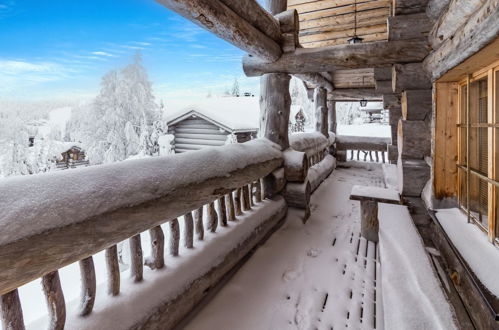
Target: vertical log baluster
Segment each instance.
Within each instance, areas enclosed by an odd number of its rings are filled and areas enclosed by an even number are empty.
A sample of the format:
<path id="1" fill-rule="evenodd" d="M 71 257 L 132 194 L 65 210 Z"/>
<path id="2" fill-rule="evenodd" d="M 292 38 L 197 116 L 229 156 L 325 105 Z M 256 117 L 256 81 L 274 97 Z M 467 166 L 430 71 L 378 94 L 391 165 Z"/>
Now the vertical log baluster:
<path id="1" fill-rule="evenodd" d="M 96 280 L 95 269 L 93 260 L 92 255 L 80 261 L 79 263 L 81 278 L 81 285 L 82 283 L 81 292 L 79 314 L 81 316 L 87 316 L 92 312 L 95 300 L 96 294 Z"/>
<path id="2" fill-rule="evenodd" d="M 66 317 L 66 311 L 64 295 L 63 294 L 59 276 L 58 271 L 54 271 L 42 277 L 42 285 L 43 289 L 46 299 L 50 321 L 49 319 L 49 330 L 60 330 L 64 329 Z"/>
<path id="3" fill-rule="evenodd" d="M 194 225 L 193 217 L 191 212 L 188 212 L 188 213 L 184 215 L 184 246 L 189 249 L 193 249 L 193 240 L 194 232 L 193 234 L 194 228 L 193 229 Z"/>
<path id="4" fill-rule="evenodd" d="M 106 249 L 105 253 L 105 257 L 107 269 L 108 282 L 107 291 L 109 295 L 115 296 L 119 295 L 120 289 L 120 274 L 117 247 L 118 246 L 114 245 Z"/>
<path id="5" fill-rule="evenodd" d="M 377 164 L 379 161 L 379 156 L 377 151 L 375 151 L 375 157 Z"/>
<path id="6" fill-rule="evenodd" d="M 195 225 L 195 229 L 198 241 L 199 240 L 203 240 L 204 238 L 204 232 L 203 213 L 203 205 L 196 210 L 194 210 Z"/>
<path id="7" fill-rule="evenodd" d="M 236 217 L 242 215 L 241 202 L 241 198 L 242 190 L 241 188 L 237 188 L 234 193 L 234 197 L 235 213 Z"/>
<path id="8" fill-rule="evenodd" d="M 219 211 L 218 213 L 220 225 L 223 227 L 227 226 L 227 211 L 226 207 L 225 198 L 226 197 L 222 196 L 218 199 L 218 207 Z"/>
<path id="9" fill-rule="evenodd" d="M 249 196 L 249 202 L 250 208 L 254 207 L 254 198 L 253 200 L 254 192 L 254 183 L 252 182 L 248 184 Z"/>
<path id="10" fill-rule="evenodd" d="M 139 282 L 143 280 L 143 253 L 141 245 L 141 241 L 140 234 L 137 234 L 129 239 L 130 250 L 131 264 L 131 275 L 134 281 L 135 282 Z"/>
<path id="11" fill-rule="evenodd" d="M 151 256 L 145 259 L 145 265 L 149 267 L 151 269 L 161 269 L 165 266 L 164 255 L 164 234 L 161 226 L 157 226 L 149 230 L 151 246 Z"/>
<path id="12" fill-rule="evenodd" d="M 235 209 L 233 197 L 233 193 L 231 192 L 229 192 L 229 193 L 225 195 L 225 197 L 228 213 L 228 221 L 235 221 Z"/>
<path id="13" fill-rule="evenodd" d="M 255 203 L 260 203 L 262 200 L 262 194 L 261 183 L 260 179 L 256 181 L 255 181 L 254 185 L 255 189 L 254 198 L 255 196 Z"/>
<path id="14" fill-rule="evenodd" d="M 249 201 L 250 197 L 249 192 L 248 185 L 244 185 L 242 188 L 242 198 L 241 196 L 242 204 L 242 209 L 243 211 L 247 211 L 250 210 L 250 203 Z"/>
<path id="15" fill-rule="evenodd" d="M 179 253 L 180 231 L 178 219 L 176 218 L 170 221 L 170 242 L 169 246 L 170 246 L 169 250 L 171 256 L 177 256 L 180 254 Z"/>
<path id="16" fill-rule="evenodd" d="M 14 330 L 24 330 L 25 328 L 22 309 L 19 297 L 18 290 L 16 289 L 5 294 L 0 296 L 0 315 L 3 329 Z"/>
<path id="17" fill-rule="evenodd" d="M 208 204 L 207 209 L 207 220 L 208 230 L 213 233 L 217 231 L 216 230 L 218 225 L 218 219 L 217 214 L 215 208 L 214 201 Z"/>
<path id="18" fill-rule="evenodd" d="M 360 150 L 357 150 L 357 161 L 361 160 L 360 159 Z"/>
<path id="19" fill-rule="evenodd" d="M 369 157 L 371 162 L 373 162 L 373 160 L 372 151 L 369 151 Z"/>

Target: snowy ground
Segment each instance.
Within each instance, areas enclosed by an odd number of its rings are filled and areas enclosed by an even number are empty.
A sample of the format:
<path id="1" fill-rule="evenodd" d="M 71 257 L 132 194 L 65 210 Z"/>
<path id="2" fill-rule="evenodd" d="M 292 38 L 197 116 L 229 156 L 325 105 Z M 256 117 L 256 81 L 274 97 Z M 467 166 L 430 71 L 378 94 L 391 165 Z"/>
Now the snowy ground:
<path id="1" fill-rule="evenodd" d="M 356 184 L 383 186 L 381 168 L 377 166 L 371 170 L 361 169 L 350 170 L 338 169 L 319 187 L 312 197 L 312 214 L 306 225 L 301 224 L 296 210 L 290 210 L 286 224 L 269 239 L 215 297 L 187 326 L 187 330 L 222 329 L 255 330 L 260 329 L 335 329 L 347 327 L 351 329 L 382 329 L 382 317 L 376 317 L 376 308 L 380 316 L 381 303 L 376 301 L 380 295 L 376 293 L 377 259 L 376 246 L 359 237 L 359 203 L 348 199 L 351 187 Z"/>
<path id="2" fill-rule="evenodd" d="M 340 135 L 363 136 L 374 137 L 391 137 L 390 125 L 384 125 L 377 123 L 373 123 L 369 124 L 349 125 L 337 125 L 337 134 Z"/>

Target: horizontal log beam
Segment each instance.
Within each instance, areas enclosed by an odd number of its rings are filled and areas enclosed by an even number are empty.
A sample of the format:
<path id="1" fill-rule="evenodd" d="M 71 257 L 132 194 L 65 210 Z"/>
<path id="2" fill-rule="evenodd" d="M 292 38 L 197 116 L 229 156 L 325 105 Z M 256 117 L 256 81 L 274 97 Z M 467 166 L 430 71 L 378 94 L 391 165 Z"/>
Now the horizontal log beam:
<path id="1" fill-rule="evenodd" d="M 389 42 L 384 41 L 356 44 L 340 45 L 318 48 L 303 48 L 297 49 L 293 52 L 284 54 L 280 59 L 274 62 L 265 61 L 254 56 L 247 55 L 243 59 L 243 68 L 246 75 L 250 77 L 262 75 L 266 73 L 279 72 L 292 74 L 330 71 L 334 71 L 340 69 L 352 69 L 377 67 L 390 65 L 394 63 L 403 63 L 420 62 L 428 55 L 428 48 L 425 41 L 407 41 L 406 40 Z"/>
<path id="2" fill-rule="evenodd" d="M 463 27 L 458 30 L 451 39 L 447 39 L 438 49 L 430 54 L 424 61 L 424 66 L 426 70 L 431 76 L 432 81 L 439 79 L 447 72 L 461 63 L 491 43 L 488 58 L 492 58 L 499 55 L 497 43 L 491 44 L 499 35 L 499 4 L 499 0 L 490 0 L 470 17 Z"/>
<path id="3" fill-rule="evenodd" d="M 259 5 L 257 1 L 224 0 L 219 0 L 222 2 L 233 11 L 242 18 L 275 41 L 280 43 L 282 35 L 279 21 L 266 10 Z"/>
<path id="4" fill-rule="evenodd" d="M 278 43 L 255 27 L 244 18 L 240 16 L 219 0 L 156 0 L 156 1 L 179 14 L 199 26 L 209 31 L 239 48 L 259 58 L 269 61 L 275 61 L 280 58 L 282 51 Z M 253 12 L 261 12 L 261 8 L 255 0 L 245 0 L 246 4 L 233 5 L 242 13 L 245 12 L 247 17 L 247 8 L 251 7 Z"/>
<path id="5" fill-rule="evenodd" d="M 342 100 L 347 100 L 358 101 L 364 99 L 374 101 L 374 100 L 378 101 L 382 99 L 382 95 L 377 93 L 374 88 L 364 89 L 363 87 L 358 89 L 336 89 L 332 92 L 328 93 L 328 99 L 337 101 Z"/>
<path id="6" fill-rule="evenodd" d="M 434 25 L 431 31 L 428 39 L 432 47 L 436 49 L 447 39 L 453 36 L 469 19 L 477 10 L 487 2 L 487 0 L 459 0 L 455 1 L 451 1 L 447 9 Z"/>
<path id="7" fill-rule="evenodd" d="M 124 182 L 122 195 L 114 194 L 113 189 L 118 183 L 112 181 L 108 182 L 95 183 L 88 188 L 107 195 L 107 202 L 127 205 L 105 212 L 90 216 L 76 223 L 55 227 L 37 234 L 33 234 L 13 242 L 0 245 L 0 295 L 10 291 L 26 283 L 67 265 L 91 256 L 124 240 L 198 208 L 244 185 L 264 177 L 283 164 L 282 152 L 270 152 L 268 160 L 263 160 L 261 148 L 268 150 L 269 142 L 254 141 L 243 144 L 220 147 L 224 152 L 215 151 L 223 165 L 239 148 L 253 144 L 250 150 L 244 151 L 255 161 L 244 166 L 234 164 L 234 169 L 224 174 L 195 179 L 186 168 L 198 168 L 195 172 L 205 171 L 205 161 L 214 162 L 205 156 L 214 151 L 175 155 L 154 161 L 164 163 L 164 168 L 171 168 L 177 164 L 183 164 L 180 168 L 171 172 L 177 173 L 179 177 L 188 177 L 184 180 L 176 180 L 163 173 L 155 173 L 155 179 L 148 178 L 145 172 L 155 172 L 147 166 L 141 167 L 139 163 L 117 164 L 66 174 L 49 175 L 45 180 L 52 180 L 53 184 L 60 181 L 64 184 L 67 175 L 80 176 L 92 181 L 106 173 L 106 168 L 115 167 L 117 172 L 125 166 L 139 165 L 135 170 L 134 177 L 142 173 L 142 184 L 133 181 Z M 43 206 L 26 205 L 25 217 L 37 216 L 33 209 L 38 209 L 45 213 L 63 203 L 69 211 L 68 216 L 76 212 L 75 202 L 85 206 L 85 192 L 79 192 L 73 203 L 55 199 L 51 205 L 47 196 Z M 132 194 L 131 190 L 142 196 L 146 196 L 146 201 L 135 203 L 126 200 L 128 194 Z M 15 194 L 15 189 L 20 189 L 26 196 L 25 186 L 16 187 L 4 187 Z M 12 214 L 13 220 L 7 222 L 24 220 Z M 190 157 L 200 158 L 194 162 L 182 162 L 182 160 L 194 160 Z M 34 183 L 33 194 L 40 194 Z M 130 176 L 131 168 L 128 168 L 124 175 Z M 58 215 L 64 215 L 64 210 L 59 210 Z M 88 204 L 89 214 L 93 207 Z M 147 160 L 150 166 L 154 160 Z M 94 194 L 93 199 L 101 197 Z M 32 203 L 37 203 L 36 197 Z M 162 188 L 168 190 L 163 193 Z"/>
<path id="8" fill-rule="evenodd" d="M 326 79 L 322 74 L 318 73 L 303 73 L 299 74 L 294 74 L 295 77 L 307 82 L 308 83 L 312 85 L 311 87 L 315 88 L 316 87 L 320 87 L 324 88 L 328 91 L 333 91 L 334 87 L 330 80 Z"/>

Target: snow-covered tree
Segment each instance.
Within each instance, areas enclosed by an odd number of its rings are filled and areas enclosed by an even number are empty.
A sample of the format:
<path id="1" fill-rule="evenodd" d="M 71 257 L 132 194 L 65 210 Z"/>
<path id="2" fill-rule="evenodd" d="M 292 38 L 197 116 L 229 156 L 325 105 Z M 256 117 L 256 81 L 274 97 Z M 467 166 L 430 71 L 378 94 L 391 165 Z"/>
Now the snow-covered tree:
<path id="1" fill-rule="evenodd" d="M 231 89 L 231 95 L 237 97 L 241 96 L 240 95 L 240 92 L 239 83 L 237 78 L 235 78 Z"/>
<path id="2" fill-rule="evenodd" d="M 315 113 L 313 104 L 308 97 L 308 94 L 303 82 L 295 77 L 292 77 L 290 83 L 290 93 L 291 97 L 292 105 L 299 105 L 303 109 L 304 117 L 308 119 L 304 122 L 304 130 L 314 130 L 315 117 Z"/>
<path id="3" fill-rule="evenodd" d="M 146 70 L 142 64 L 141 56 L 138 52 L 133 62 L 120 70 L 114 70 L 103 76 L 100 93 L 90 105 L 82 106 L 74 111 L 69 127 L 71 140 L 82 142 L 87 151 L 88 158 L 93 163 L 106 163 L 124 160 L 132 156 L 150 156 L 158 154 L 157 140 L 162 133 L 161 108 L 156 104 L 151 85 Z"/>

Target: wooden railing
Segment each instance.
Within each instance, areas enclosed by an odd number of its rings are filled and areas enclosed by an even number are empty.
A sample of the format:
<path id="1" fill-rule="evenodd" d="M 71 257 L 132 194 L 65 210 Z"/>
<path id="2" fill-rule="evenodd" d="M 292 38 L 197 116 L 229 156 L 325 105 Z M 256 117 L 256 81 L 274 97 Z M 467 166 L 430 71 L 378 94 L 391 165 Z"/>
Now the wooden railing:
<path id="1" fill-rule="evenodd" d="M 368 161 L 368 156 L 370 162 L 380 162 L 385 163 L 386 161 L 385 155 L 387 152 L 388 145 L 392 142 L 390 138 L 356 136 L 355 136 L 337 136 L 336 141 L 336 148 L 338 161 L 357 160 Z"/>
<path id="2" fill-rule="evenodd" d="M 225 226 L 261 203 L 265 197 L 276 196 L 284 186 L 278 172 L 283 163 L 282 152 L 268 140 L 256 140 L 243 144 L 236 144 L 189 153 L 105 165 L 4 180 L 0 184 L 0 250 L 0 315 L 5 329 L 25 329 L 17 287 L 40 277 L 47 303 L 51 329 L 63 329 L 66 321 L 66 306 L 58 269 L 75 262 L 79 263 L 81 274 L 81 302 L 77 313 L 82 317 L 92 313 L 96 297 L 96 273 L 92 256 L 104 249 L 107 269 L 107 293 L 112 296 L 120 295 L 121 275 L 119 269 L 117 244 L 127 239 L 130 247 L 130 268 L 133 281 L 138 283 L 144 279 L 143 264 L 156 271 L 165 267 L 165 235 L 160 224 L 169 223 L 169 245 L 167 250 L 171 256 L 179 256 L 180 236 L 187 249 L 193 249 L 196 240 L 203 240 L 206 231 L 215 232 L 219 226 Z M 151 257 L 143 258 L 140 233 L 148 230 L 151 240 Z M 281 218 L 285 215 L 285 202 L 271 216 Z M 185 232 L 180 231 L 179 217 L 183 218 Z M 181 316 L 177 310 L 175 320 L 169 320 L 171 327 Z"/>

